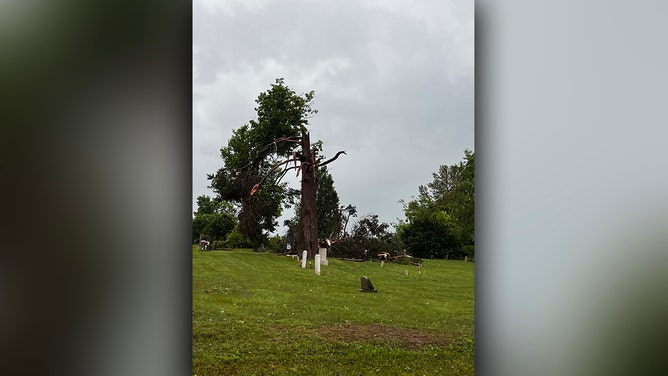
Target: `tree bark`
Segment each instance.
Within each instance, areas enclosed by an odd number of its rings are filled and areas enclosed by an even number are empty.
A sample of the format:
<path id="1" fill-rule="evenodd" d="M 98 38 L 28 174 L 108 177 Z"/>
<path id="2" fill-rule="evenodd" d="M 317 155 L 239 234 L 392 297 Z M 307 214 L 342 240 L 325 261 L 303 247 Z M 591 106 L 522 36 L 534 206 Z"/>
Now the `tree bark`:
<path id="1" fill-rule="evenodd" d="M 302 162 L 301 199 L 301 219 L 300 238 L 297 243 L 299 251 L 307 250 L 307 258 L 312 259 L 318 251 L 318 234 L 317 230 L 318 226 L 317 220 L 316 199 L 317 186 L 315 172 L 315 161 L 311 150 L 310 137 L 308 132 L 302 132 L 301 142 L 302 148 L 302 154 L 307 162 Z"/>

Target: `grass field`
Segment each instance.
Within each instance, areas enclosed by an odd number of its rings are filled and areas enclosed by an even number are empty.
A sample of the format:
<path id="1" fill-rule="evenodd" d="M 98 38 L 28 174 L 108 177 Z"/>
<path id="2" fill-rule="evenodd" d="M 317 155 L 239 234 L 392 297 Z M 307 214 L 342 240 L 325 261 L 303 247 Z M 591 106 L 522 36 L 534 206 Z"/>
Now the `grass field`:
<path id="1" fill-rule="evenodd" d="M 329 259 L 329 265 L 322 267 L 320 276 L 315 275 L 313 269 L 301 269 L 297 260 L 268 253 L 255 253 L 247 250 L 202 252 L 193 247 L 193 272 L 192 345 L 193 375 L 472 375 L 474 360 L 474 265 L 463 261 L 425 260 L 420 274 L 417 267 L 387 263 L 381 268 L 378 262 L 353 262 Z M 368 276 L 378 293 L 360 293 L 360 276 Z"/>

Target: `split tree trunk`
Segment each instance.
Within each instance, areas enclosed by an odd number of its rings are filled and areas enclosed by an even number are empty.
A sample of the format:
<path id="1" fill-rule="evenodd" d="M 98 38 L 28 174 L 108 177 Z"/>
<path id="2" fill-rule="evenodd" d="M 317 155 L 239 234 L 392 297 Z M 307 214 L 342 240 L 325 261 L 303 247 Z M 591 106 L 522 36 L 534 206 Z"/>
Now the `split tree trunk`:
<path id="1" fill-rule="evenodd" d="M 300 235 L 297 243 L 299 252 L 306 250 L 308 259 L 312 259 L 318 251 L 318 245 L 316 197 L 317 189 L 315 171 L 314 165 L 315 161 L 311 151 L 310 137 L 308 132 L 302 132 L 301 142 L 302 152 L 308 163 L 303 165 L 301 185 L 301 216 Z"/>

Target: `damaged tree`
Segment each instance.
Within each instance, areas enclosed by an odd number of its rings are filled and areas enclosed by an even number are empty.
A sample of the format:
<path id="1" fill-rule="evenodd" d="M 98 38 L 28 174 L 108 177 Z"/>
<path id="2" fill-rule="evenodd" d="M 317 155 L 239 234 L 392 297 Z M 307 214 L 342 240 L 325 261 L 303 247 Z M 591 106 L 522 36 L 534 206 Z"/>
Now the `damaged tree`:
<path id="1" fill-rule="evenodd" d="M 207 176 L 212 182 L 210 187 L 218 194 L 218 199 L 235 202 L 239 208 L 239 232 L 257 244 L 262 242 L 264 238 L 263 230 L 272 231 L 276 227 L 275 219 L 280 216 L 282 203 L 294 197 L 296 191 L 288 189 L 282 178 L 291 170 L 301 176 L 301 229 L 296 239 L 297 250 L 307 250 L 308 256 L 313 257 L 318 250 L 316 196 L 317 189 L 315 172 L 317 168 L 333 161 L 346 152 L 341 151 L 325 162 L 318 154 L 320 143 L 311 144 L 307 126 L 309 117 L 318 112 L 310 107 L 310 102 L 314 96 L 313 91 L 300 96 L 283 84 L 283 79 L 278 79 L 267 92 L 261 93 L 256 101 L 258 119 L 234 131 L 227 147 L 221 148 L 221 155 L 226 165 L 215 174 Z"/>
<path id="2" fill-rule="evenodd" d="M 297 169 L 297 176 L 301 175 L 301 213 L 300 229 L 296 241 L 297 250 L 306 250 L 309 258 L 313 258 L 318 249 L 318 223 L 316 201 L 317 188 L 316 175 L 317 168 L 325 165 L 335 160 L 342 154 L 346 154 L 345 151 L 340 151 L 333 157 L 325 161 L 320 161 L 317 155 L 317 150 L 312 148 L 309 134 L 306 130 L 302 130 L 301 135 L 298 140 L 301 148 L 301 152 L 294 151 L 292 157 L 274 165 L 264 177 L 254 186 L 250 192 L 251 197 L 260 188 L 267 178 L 271 176 L 282 166 L 285 166 L 279 175 L 278 173 L 275 182 L 279 182 L 288 171 L 293 169 Z M 297 141 L 297 138 L 275 140 L 271 145 L 276 145 L 279 143 Z"/>

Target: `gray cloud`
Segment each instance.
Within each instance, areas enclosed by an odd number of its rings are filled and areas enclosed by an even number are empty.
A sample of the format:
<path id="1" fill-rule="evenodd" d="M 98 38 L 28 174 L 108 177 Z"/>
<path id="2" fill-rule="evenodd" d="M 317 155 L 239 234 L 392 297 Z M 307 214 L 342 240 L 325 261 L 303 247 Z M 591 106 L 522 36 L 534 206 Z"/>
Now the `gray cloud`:
<path id="1" fill-rule="evenodd" d="M 473 1 L 421 2 L 419 6 L 401 2 L 355 2 L 267 1 L 250 3 L 241 1 L 196 1 L 193 5 L 193 121 L 193 199 L 202 194 L 213 194 L 207 188 L 206 173 L 212 173 L 220 167 L 219 149 L 227 143 L 232 131 L 255 117 L 254 102 L 260 92 L 267 90 L 276 77 L 284 77 L 286 84 L 299 93 L 315 90 L 316 94 L 313 105 L 320 112 L 310 120 L 311 138 L 323 140 L 326 155 L 332 155 L 339 150 L 346 150 L 349 155 L 329 165 L 343 205 L 351 202 L 362 213 L 376 213 L 387 223 L 404 216 L 398 201 L 416 195 L 418 186 L 429 182 L 440 164 L 455 164 L 462 159 L 464 148 L 473 149 Z"/>

